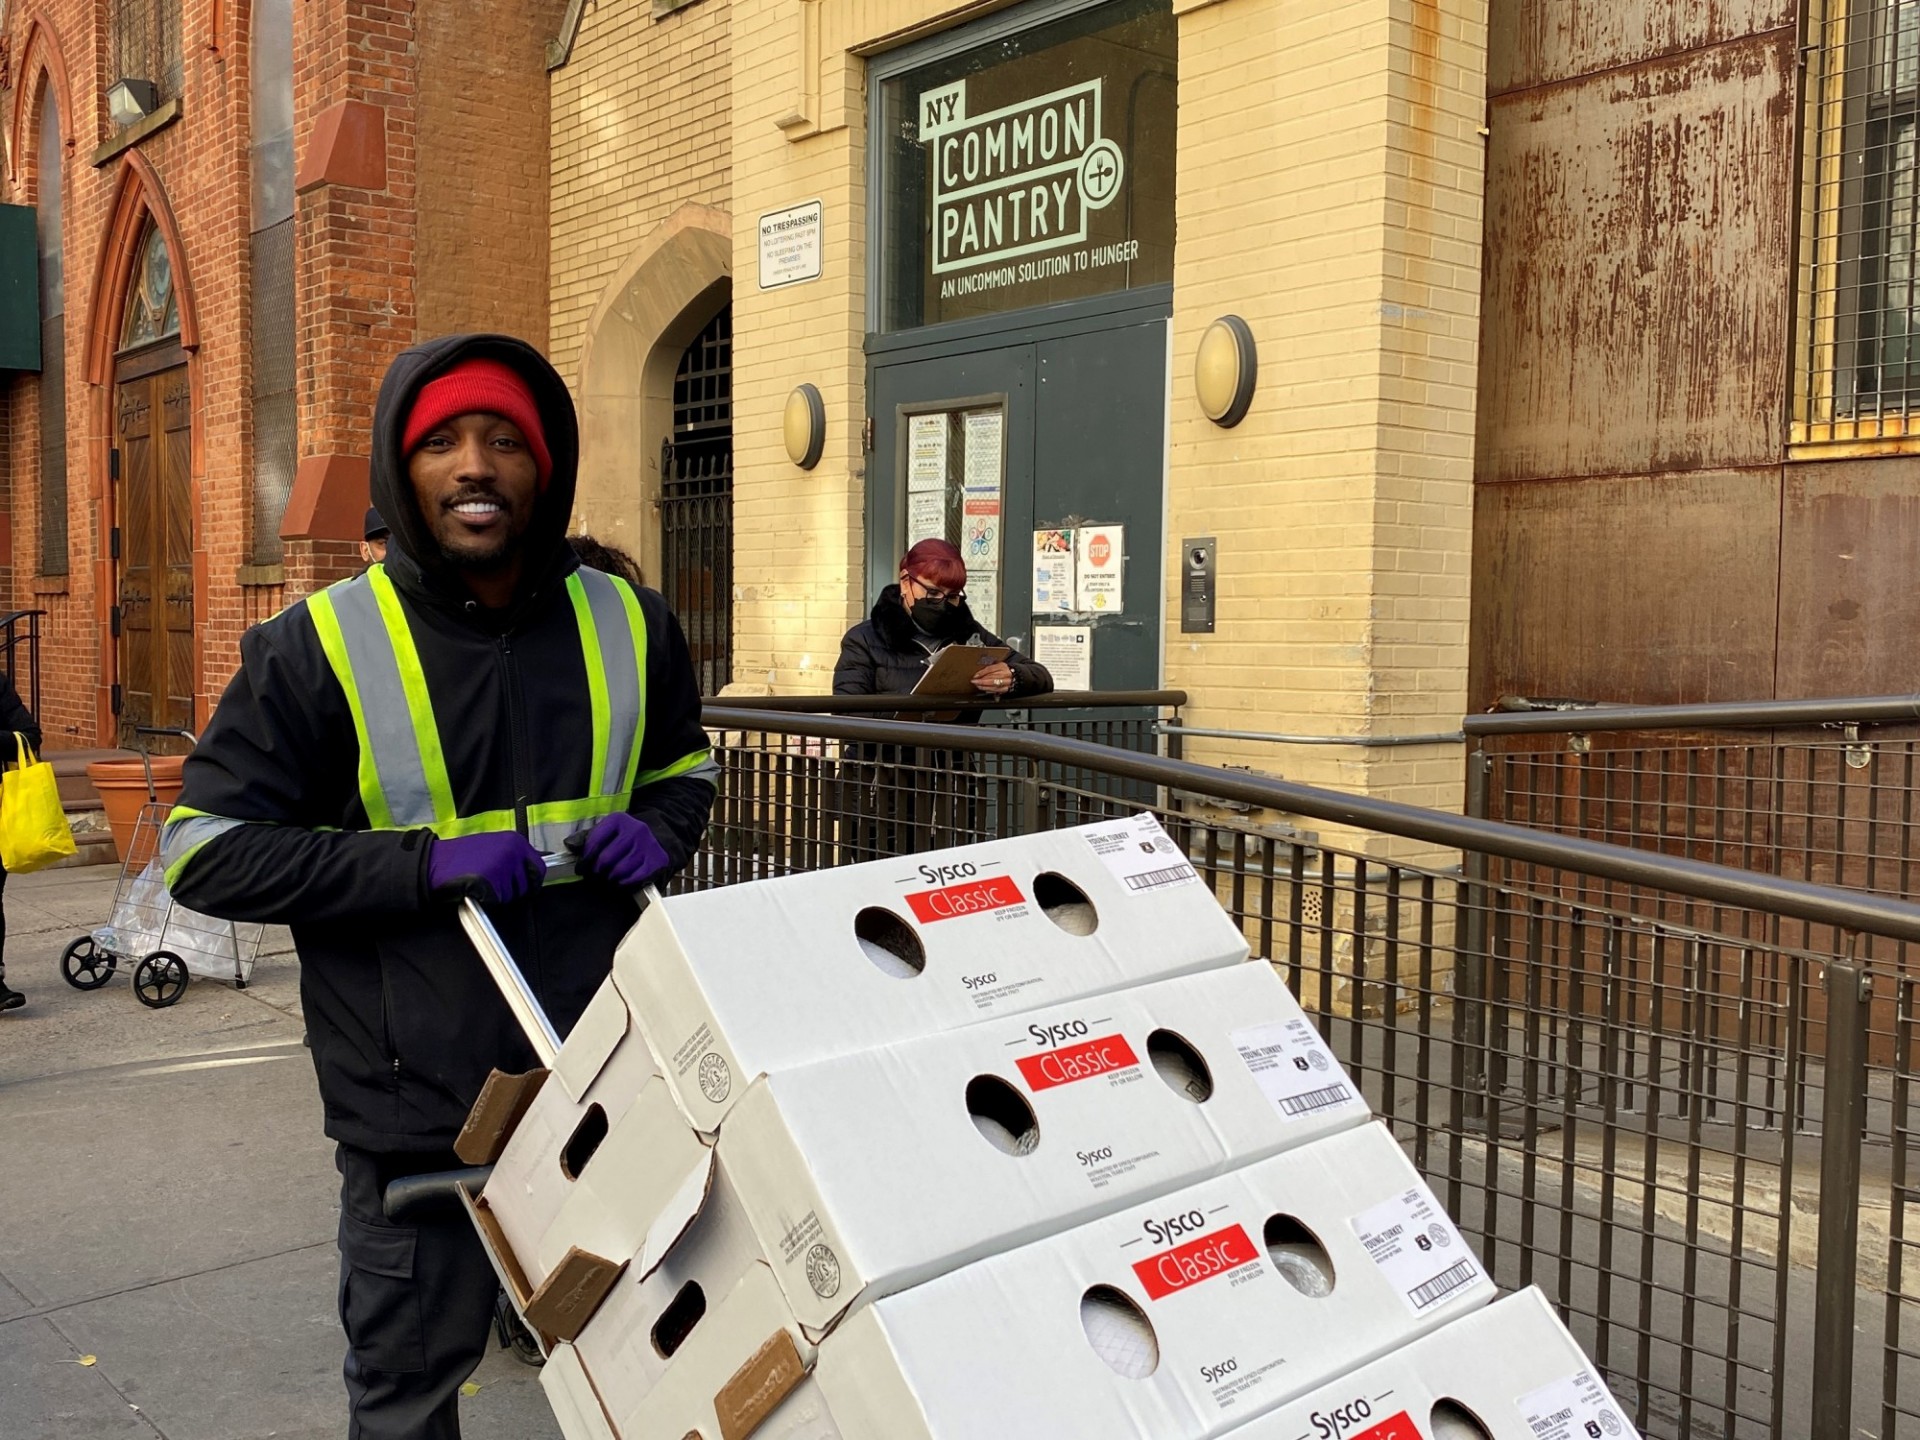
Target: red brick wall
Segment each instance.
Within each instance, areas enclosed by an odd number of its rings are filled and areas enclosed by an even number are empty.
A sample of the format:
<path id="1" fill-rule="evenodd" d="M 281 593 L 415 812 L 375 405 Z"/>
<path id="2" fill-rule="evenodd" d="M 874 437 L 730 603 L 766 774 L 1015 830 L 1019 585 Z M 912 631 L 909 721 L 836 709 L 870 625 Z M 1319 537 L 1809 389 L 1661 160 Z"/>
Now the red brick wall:
<path id="1" fill-rule="evenodd" d="M 377 382 L 393 355 L 423 332 L 487 325 L 545 340 L 547 87 L 542 46 L 557 24 L 561 0 L 511 7 L 451 0 L 423 28 L 410 0 L 301 0 L 295 7 L 295 154 L 304 160 L 316 118 L 343 100 L 379 107 L 384 129 L 384 182 L 376 188 L 310 184 L 295 202 L 299 456 L 366 456 Z M 119 134 L 104 111 L 109 49 L 97 0 L 42 0 L 11 6 L 6 25 L 16 103 L 0 94 L 0 119 L 12 139 L 0 200 L 33 204 L 40 181 L 34 172 L 40 80 L 56 51 L 65 58 L 61 113 L 70 138 L 65 168 L 69 573 L 63 581 L 35 577 L 39 544 L 37 379 L 0 381 L 0 518 L 0 601 L 47 609 L 42 655 L 43 721 L 50 744 L 91 745 L 112 739 L 106 699 L 114 665 L 105 626 L 114 573 L 106 554 L 111 386 L 90 384 L 85 367 L 96 274 L 127 157 L 93 167 L 94 149 Z M 248 557 L 252 487 L 248 289 L 248 6 L 183 3 L 183 118 L 138 144 L 179 229 L 181 290 L 199 322 L 192 363 L 198 724 L 204 724 L 235 666 L 240 633 L 300 595 L 358 568 L 356 548 L 344 539 L 289 541 L 282 583 L 242 585 L 239 572 Z M 428 184 L 421 184 L 423 135 L 431 141 Z M 431 258 L 429 283 L 415 284 L 421 261 Z"/>

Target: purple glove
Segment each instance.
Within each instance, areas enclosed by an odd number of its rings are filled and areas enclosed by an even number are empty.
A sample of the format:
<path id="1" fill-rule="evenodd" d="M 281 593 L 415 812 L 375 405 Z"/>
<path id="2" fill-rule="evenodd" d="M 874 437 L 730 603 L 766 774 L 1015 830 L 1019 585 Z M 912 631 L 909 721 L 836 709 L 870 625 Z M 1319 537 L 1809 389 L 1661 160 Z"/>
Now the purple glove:
<path id="1" fill-rule="evenodd" d="M 429 887 L 434 898 L 446 900 L 474 899 L 483 904 L 506 903 L 523 897 L 543 881 L 546 866 L 539 852 L 519 833 L 503 832 L 433 840 L 427 861 Z"/>
<path id="2" fill-rule="evenodd" d="M 580 870 L 582 874 L 603 880 L 624 889 L 636 889 L 671 867 L 671 860 L 646 823 L 625 812 L 605 816 L 588 832 L 581 850 Z"/>

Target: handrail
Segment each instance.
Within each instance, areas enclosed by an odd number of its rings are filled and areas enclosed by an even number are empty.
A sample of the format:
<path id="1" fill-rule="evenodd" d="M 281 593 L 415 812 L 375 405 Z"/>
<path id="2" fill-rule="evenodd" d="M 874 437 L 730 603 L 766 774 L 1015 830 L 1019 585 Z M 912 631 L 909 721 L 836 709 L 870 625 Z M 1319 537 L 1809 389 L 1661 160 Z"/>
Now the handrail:
<path id="1" fill-rule="evenodd" d="M 784 713 L 710 704 L 703 708 L 702 723 L 710 729 L 766 732 L 904 747 L 920 746 L 1020 758 L 1107 773 L 1173 790 L 1400 836 L 1463 851 L 1476 851 L 1524 863 L 1570 870 L 1731 907 L 1764 910 L 1814 923 L 1920 942 L 1920 906 L 1858 890 L 1843 891 L 1770 875 L 1322 789 L 1028 731 Z"/>
<path id="2" fill-rule="evenodd" d="M 1461 726 L 1469 738 L 1511 735 L 1559 735 L 1614 731 L 1702 729 L 1782 728 L 1920 722 L 1920 695 L 1747 701 L 1665 706 L 1596 705 L 1592 708 L 1560 709 L 1544 712 L 1478 714 L 1465 716 Z"/>
<path id="3" fill-rule="evenodd" d="M 874 713 L 1014 710 L 1031 709 L 1079 709 L 1165 707 L 1177 708 L 1188 704 L 1188 692 L 1177 690 L 1127 690 L 1119 691 L 1056 691 L 1029 697 L 948 697 L 901 695 L 803 695 L 768 697 L 732 697 L 707 703 L 742 706 L 762 711 L 789 713 L 863 714 Z"/>

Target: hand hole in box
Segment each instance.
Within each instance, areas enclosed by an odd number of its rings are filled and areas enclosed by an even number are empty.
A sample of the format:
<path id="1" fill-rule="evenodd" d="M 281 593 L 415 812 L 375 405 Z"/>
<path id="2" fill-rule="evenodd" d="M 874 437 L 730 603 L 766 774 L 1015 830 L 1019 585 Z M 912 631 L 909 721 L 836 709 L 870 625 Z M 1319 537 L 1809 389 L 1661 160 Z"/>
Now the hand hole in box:
<path id="1" fill-rule="evenodd" d="M 1147 1048 L 1152 1066 L 1163 1082 L 1184 1098 L 1196 1103 L 1203 1103 L 1212 1097 L 1214 1087 L 1210 1070 L 1204 1058 L 1187 1040 L 1169 1029 L 1154 1030 L 1148 1039 Z"/>
<path id="2" fill-rule="evenodd" d="M 609 1126 L 605 1112 L 599 1104 L 592 1104 L 561 1151 L 561 1169 L 568 1179 L 578 1179 L 608 1133 Z"/>
<path id="3" fill-rule="evenodd" d="M 1302 1294 L 1311 1298 L 1324 1298 L 1332 1294 L 1335 1286 L 1335 1270 L 1325 1247 L 1313 1233 L 1292 1216 L 1277 1213 L 1268 1219 L 1264 1228 L 1264 1239 L 1270 1259 L 1284 1279 Z"/>
<path id="4" fill-rule="evenodd" d="M 1443 1399 L 1435 1404 L 1427 1431 L 1437 1440 L 1493 1440 L 1492 1431 L 1463 1406 L 1452 1400 Z"/>
<path id="5" fill-rule="evenodd" d="M 981 1075 L 970 1081 L 966 1090 L 966 1104 L 975 1128 L 993 1146 L 1008 1155 L 1023 1156 L 1031 1153 L 1039 1143 L 1040 1133 L 1035 1114 L 1025 1098 L 1007 1082 L 994 1075 Z"/>
<path id="6" fill-rule="evenodd" d="M 703 1290 L 697 1282 L 689 1280 L 663 1311 L 650 1332 L 653 1347 L 662 1358 L 671 1358 L 705 1314 L 707 1308 Z"/>
<path id="7" fill-rule="evenodd" d="M 1130 1296 L 1112 1286 L 1096 1285 L 1084 1292 L 1079 1310 L 1084 1333 L 1095 1353 L 1114 1372 L 1128 1379 L 1143 1379 L 1155 1373 L 1159 1357 L 1157 1338 L 1150 1320 Z"/>
<path id="8" fill-rule="evenodd" d="M 854 929 L 860 947 L 871 963 L 884 974 L 898 978 L 911 978 L 923 973 L 926 963 L 924 947 L 918 935 L 910 925 L 894 912 L 882 907 L 865 907 L 856 915 Z"/>
<path id="9" fill-rule="evenodd" d="M 1043 872 L 1035 876 L 1032 887 L 1035 902 L 1046 916 L 1061 929 L 1072 935 L 1085 936 L 1093 934 L 1098 927 L 1098 914 L 1086 893 L 1072 881 L 1055 872 Z"/>

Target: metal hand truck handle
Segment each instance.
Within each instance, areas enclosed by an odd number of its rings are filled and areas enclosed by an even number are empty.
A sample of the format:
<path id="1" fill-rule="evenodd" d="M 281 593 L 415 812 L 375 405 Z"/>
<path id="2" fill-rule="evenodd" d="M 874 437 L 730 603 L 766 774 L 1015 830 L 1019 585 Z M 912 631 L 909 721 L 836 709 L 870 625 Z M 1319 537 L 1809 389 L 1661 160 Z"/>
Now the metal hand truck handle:
<path id="1" fill-rule="evenodd" d="M 539 1002 L 487 914 L 471 896 L 460 903 L 460 922 L 544 1068 L 553 1068 L 561 1042 Z M 661 897 L 656 887 L 648 884 L 641 892 L 647 904 L 656 903 Z"/>

